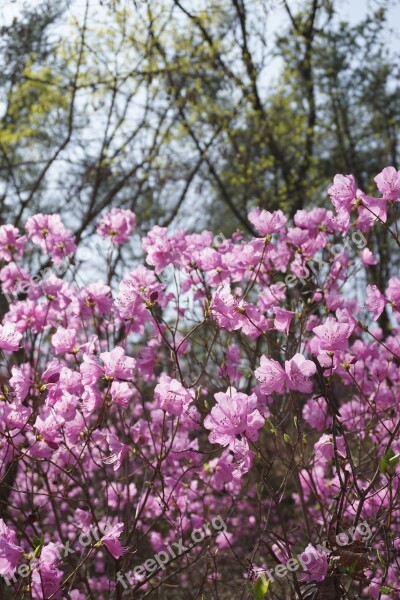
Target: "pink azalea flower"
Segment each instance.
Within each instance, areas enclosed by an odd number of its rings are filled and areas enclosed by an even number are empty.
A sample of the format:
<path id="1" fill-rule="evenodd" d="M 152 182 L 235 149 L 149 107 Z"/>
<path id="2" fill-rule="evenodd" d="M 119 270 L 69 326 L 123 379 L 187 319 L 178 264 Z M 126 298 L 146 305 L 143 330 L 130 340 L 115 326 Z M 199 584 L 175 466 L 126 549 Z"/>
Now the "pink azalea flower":
<path id="1" fill-rule="evenodd" d="M 231 482 L 233 478 L 233 471 L 234 469 L 232 452 L 229 450 L 224 450 L 219 457 L 214 459 L 209 462 L 210 471 L 212 474 L 212 484 L 218 491 L 222 490 L 225 484 Z"/>
<path id="2" fill-rule="evenodd" d="M 288 229 L 287 238 L 293 246 L 299 247 L 309 240 L 309 233 L 306 229 L 302 229 L 297 227 L 293 228 L 293 227 Z"/>
<path id="3" fill-rule="evenodd" d="M 11 351 L 17 351 L 19 348 L 20 342 L 22 338 L 22 334 L 16 330 L 15 326 L 11 322 L 7 322 L 3 325 L 0 325 L 0 350 Z"/>
<path id="4" fill-rule="evenodd" d="M 48 410 L 37 416 L 34 426 L 47 444 L 53 449 L 57 449 L 59 444 L 62 440 L 62 434 L 61 430 L 65 420 L 61 417 L 56 415 L 54 411 Z"/>
<path id="5" fill-rule="evenodd" d="M 335 207 L 337 212 L 349 212 L 354 201 L 357 196 L 357 185 L 353 175 L 347 175 L 337 174 L 334 178 L 332 186 L 328 189 L 328 193 Z"/>
<path id="6" fill-rule="evenodd" d="M 127 382 L 121 382 L 113 381 L 110 390 L 111 396 L 113 403 L 125 409 L 128 407 L 129 403 L 133 396 L 133 390 Z"/>
<path id="7" fill-rule="evenodd" d="M 256 441 L 257 437 L 257 431 L 264 425 L 265 421 L 257 409 L 257 399 L 255 395 L 248 396 L 247 394 L 237 392 L 236 388 L 230 387 L 225 394 L 221 392 L 214 395 L 217 403 L 212 409 L 210 414 L 204 419 L 204 426 L 211 431 L 209 438 L 210 442 L 219 444 L 222 446 L 228 446 L 233 449 L 238 436 L 245 436 L 252 441 Z"/>
<path id="8" fill-rule="evenodd" d="M 361 260 L 364 266 L 367 266 L 376 265 L 378 261 L 372 253 L 368 248 L 364 248 L 361 252 L 360 257 L 361 255 Z"/>
<path id="9" fill-rule="evenodd" d="M 10 384 L 13 389 L 16 398 L 19 402 L 23 402 L 28 394 L 30 388 L 33 383 L 33 371 L 31 365 L 28 363 L 22 363 L 19 367 L 15 366 L 12 367 L 12 376 L 10 379 Z"/>
<path id="10" fill-rule="evenodd" d="M 275 315 L 274 321 L 274 325 L 277 331 L 284 331 L 287 335 L 289 331 L 290 324 L 295 314 L 294 312 L 283 309 L 283 308 L 278 307 L 274 309 Z"/>
<path id="11" fill-rule="evenodd" d="M 127 275 L 119 284 L 119 292 L 116 302 L 119 310 L 122 317 L 128 319 L 133 318 L 144 323 L 149 320 L 150 314 L 146 303 L 151 302 L 151 295 L 155 293 L 161 294 L 163 287 L 157 280 L 153 272 L 141 265 Z"/>
<path id="12" fill-rule="evenodd" d="M 79 307 L 77 307 L 77 314 L 81 313 L 85 317 L 89 317 L 96 313 L 100 316 L 104 316 L 110 312 L 113 304 L 110 287 L 99 282 L 87 286 L 80 294 L 80 298 Z"/>
<path id="13" fill-rule="evenodd" d="M 155 273 L 160 274 L 163 269 L 168 265 L 172 264 L 180 260 L 187 245 L 185 238 L 186 234 L 185 230 L 176 231 L 172 236 L 168 236 L 168 232 L 167 228 L 156 225 L 152 229 L 142 241 L 143 250 L 147 253 L 146 262 L 155 267 Z"/>
<path id="14" fill-rule="evenodd" d="M 361 198 L 363 205 L 359 207 L 360 220 L 367 222 L 372 226 L 373 222 L 378 219 L 382 221 L 382 222 L 386 222 L 387 218 L 387 198 L 376 198 L 368 196 L 363 193 L 359 193 L 359 197 Z"/>
<path id="15" fill-rule="evenodd" d="M 93 519 L 92 515 L 87 511 L 77 508 L 74 514 L 74 520 L 76 527 L 80 529 L 85 533 L 90 531 Z"/>
<path id="16" fill-rule="evenodd" d="M 316 207 L 309 211 L 301 209 L 297 211 L 294 217 L 294 222 L 296 226 L 302 228 L 307 229 L 317 234 L 318 228 L 321 224 L 325 223 L 329 215 L 333 215 L 324 208 Z"/>
<path id="17" fill-rule="evenodd" d="M 111 237 L 114 244 L 122 244 L 127 240 L 136 224 L 136 217 L 134 213 L 128 209 L 114 208 L 113 208 L 103 216 L 97 228 L 97 232 L 104 238 Z"/>
<path id="18" fill-rule="evenodd" d="M 42 374 L 42 378 L 44 382 L 48 383 L 53 384 L 59 381 L 60 377 L 60 373 L 62 368 L 62 364 L 59 359 L 54 358 L 47 366 L 46 370 Z"/>
<path id="19" fill-rule="evenodd" d="M 125 350 L 121 347 L 117 346 L 110 352 L 104 352 L 99 355 L 104 365 L 104 372 L 106 376 L 121 379 L 131 380 L 133 375 L 133 369 L 135 368 L 136 362 L 134 358 L 125 356 Z"/>
<path id="20" fill-rule="evenodd" d="M 326 577 L 328 569 L 328 565 L 327 554 L 322 551 L 321 549 L 313 547 L 310 543 L 301 555 L 301 558 L 306 566 L 305 568 L 305 572 L 302 576 L 302 580 L 308 582 L 314 581 L 317 582 L 322 582 Z"/>
<path id="21" fill-rule="evenodd" d="M 104 463 L 109 464 L 113 464 L 114 471 L 119 469 L 125 457 L 129 452 L 129 447 L 126 445 L 120 442 L 118 438 L 115 434 L 109 433 L 106 437 L 109 448 L 111 455 L 103 460 Z"/>
<path id="22" fill-rule="evenodd" d="M 232 469 L 233 467 L 232 474 L 233 478 L 240 478 L 249 471 L 252 465 L 252 461 L 254 456 L 254 452 L 250 451 L 248 442 L 246 438 L 236 439 L 227 447 L 233 452 Z"/>
<path id="23" fill-rule="evenodd" d="M 400 279 L 396 277 L 394 277 L 389 280 L 389 285 L 386 290 L 386 295 L 387 297 L 396 307 L 400 309 Z"/>
<path id="24" fill-rule="evenodd" d="M 85 387 L 94 385 L 101 378 L 104 373 L 104 370 L 98 363 L 95 356 L 90 354 L 83 354 L 83 361 L 80 366 L 80 372 L 82 376 L 82 385 Z"/>
<path id="25" fill-rule="evenodd" d="M 64 573 L 56 567 L 62 555 L 58 544 L 51 542 L 42 548 L 39 559 L 37 559 L 33 562 L 32 585 L 32 597 L 38 600 L 45 598 L 50 598 L 57 600 L 62 597 L 61 581 Z"/>
<path id="26" fill-rule="evenodd" d="M 238 301 L 231 295 L 229 284 L 226 284 L 216 291 L 212 300 L 210 310 L 212 318 L 217 322 L 220 327 L 231 331 L 239 329 L 241 325 L 239 314 L 237 311 L 238 305 Z"/>
<path id="27" fill-rule="evenodd" d="M 281 210 L 278 210 L 272 213 L 266 210 L 261 210 L 258 208 L 248 213 L 248 219 L 253 225 L 257 232 L 263 236 L 277 232 L 281 230 L 285 226 L 287 219 Z"/>
<path id="28" fill-rule="evenodd" d="M 3 418 L 5 423 L 11 430 L 16 429 L 21 429 L 25 427 L 29 419 L 32 414 L 32 409 L 21 404 L 17 403 L 11 403 L 4 406 Z"/>
<path id="29" fill-rule="evenodd" d="M 122 523 L 118 523 L 107 532 L 101 539 L 102 544 L 106 547 L 114 558 L 119 559 L 126 551 L 128 549 L 123 547 L 118 539 L 123 531 L 125 525 L 121 522 Z"/>
<path id="30" fill-rule="evenodd" d="M 288 388 L 302 392 L 311 392 L 312 388 L 312 383 L 309 379 L 316 371 L 316 365 L 311 361 L 304 358 L 300 353 L 296 353 L 290 361 L 285 361 L 286 381 Z"/>
<path id="31" fill-rule="evenodd" d="M 239 323 L 243 333 L 247 335 L 250 339 L 254 339 L 260 336 L 261 332 L 265 332 L 272 327 L 272 320 L 264 317 L 254 305 L 242 300 L 238 303 Z"/>
<path id="32" fill-rule="evenodd" d="M 334 447 L 332 435 L 323 434 L 319 440 L 315 443 L 314 448 L 315 458 L 324 462 L 331 460 L 334 456 Z M 344 456 L 346 456 L 346 450 L 344 441 L 343 437 L 336 437 L 336 443 L 338 451 Z"/>
<path id="33" fill-rule="evenodd" d="M 7 320 L 13 323 L 18 331 L 22 333 L 29 331 L 36 333 L 42 332 L 48 316 L 49 310 L 45 303 L 39 303 L 28 300 L 15 303 L 11 306 L 9 311 L 6 316 Z"/>
<path id="34" fill-rule="evenodd" d="M 183 412 L 187 411 L 194 398 L 193 392 L 183 387 L 180 382 L 162 373 L 159 383 L 154 390 L 157 406 L 172 415 L 181 416 Z"/>
<path id="35" fill-rule="evenodd" d="M 286 286 L 281 283 L 273 284 L 264 288 L 261 293 L 259 297 L 259 303 L 264 312 L 268 310 L 277 304 L 277 302 L 285 300 L 286 296 Z"/>
<path id="36" fill-rule="evenodd" d="M 255 375 L 256 379 L 261 383 L 260 387 L 260 391 L 265 394 L 270 394 L 273 392 L 277 392 L 282 393 L 283 391 L 286 377 L 285 372 L 279 363 L 275 359 L 270 359 L 263 355 L 260 360 L 260 367 L 256 368 Z"/>
<path id="37" fill-rule="evenodd" d="M 7 526 L 1 518 L 0 521 L 0 575 L 9 579 L 13 577 L 17 568 L 22 555 L 24 551 L 21 547 L 17 545 L 16 537 L 16 533 Z"/>
<path id="38" fill-rule="evenodd" d="M 304 420 L 309 426 L 317 431 L 321 431 L 326 428 L 331 424 L 332 418 L 328 413 L 328 408 L 325 399 L 321 398 L 312 398 L 307 401 L 303 408 L 302 415 Z"/>
<path id="39" fill-rule="evenodd" d="M 347 341 L 351 334 L 354 328 L 354 326 L 348 323 L 342 323 L 329 316 L 323 325 L 313 328 L 313 331 L 318 338 L 319 348 L 322 350 L 330 351 L 339 350 L 346 350 L 348 345 Z"/>
<path id="40" fill-rule="evenodd" d="M 140 372 L 142 377 L 147 381 L 154 381 L 154 372 L 156 355 L 153 347 L 149 344 L 146 348 L 141 348 L 137 362 L 137 367 Z"/>
<path id="41" fill-rule="evenodd" d="M 384 296 L 379 290 L 376 285 L 368 285 L 366 292 L 366 302 L 365 306 L 368 311 L 372 312 L 372 318 L 376 321 L 382 313 L 385 307 L 386 301 Z"/>
<path id="42" fill-rule="evenodd" d="M 394 167 L 390 166 L 383 169 L 374 179 L 375 182 L 379 190 L 387 200 L 400 200 L 400 171 L 396 171 Z"/>
<path id="43" fill-rule="evenodd" d="M 22 258 L 23 253 L 26 242 L 26 236 L 20 236 L 19 230 L 12 225 L 0 225 L 0 258 L 10 262 L 16 258 Z"/>
<path id="44" fill-rule="evenodd" d="M 52 336 L 51 341 L 54 348 L 56 354 L 66 353 L 70 353 L 76 346 L 76 330 L 72 328 L 70 329 L 64 329 L 63 327 L 59 327 L 56 333 Z"/>
<path id="45" fill-rule="evenodd" d="M 20 290 L 23 291 L 24 282 L 29 282 L 30 276 L 27 270 L 19 265 L 17 266 L 14 262 L 10 262 L 4 267 L 0 271 L 0 280 L 2 283 L 2 289 L 3 293 L 11 293 L 16 299 Z"/>
<path id="46" fill-rule="evenodd" d="M 58 214 L 46 215 L 40 213 L 28 218 L 25 228 L 27 230 L 29 239 L 35 244 L 40 246 L 42 250 L 51 256 L 56 264 L 61 263 L 63 258 L 72 256 L 77 248 L 71 231 L 64 226 Z"/>

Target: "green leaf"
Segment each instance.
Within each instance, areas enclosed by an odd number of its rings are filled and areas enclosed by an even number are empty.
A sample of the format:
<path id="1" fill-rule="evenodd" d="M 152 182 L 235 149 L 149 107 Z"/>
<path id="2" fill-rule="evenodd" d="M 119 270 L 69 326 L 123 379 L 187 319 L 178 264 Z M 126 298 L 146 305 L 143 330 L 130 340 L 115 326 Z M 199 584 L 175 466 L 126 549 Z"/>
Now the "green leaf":
<path id="1" fill-rule="evenodd" d="M 400 455 L 395 455 L 393 450 L 390 447 L 387 452 L 384 454 L 379 463 L 379 470 L 384 474 L 394 475 L 396 466 L 400 459 Z"/>
<path id="2" fill-rule="evenodd" d="M 40 536 L 35 535 L 32 540 L 32 542 L 34 549 L 35 549 L 43 544 L 44 539 L 42 533 Z"/>
<path id="3" fill-rule="evenodd" d="M 400 453 L 396 455 L 389 459 L 389 463 L 394 466 L 395 466 L 399 463 L 400 459 Z"/>
<path id="4" fill-rule="evenodd" d="M 265 575 L 262 575 L 262 576 L 258 578 L 254 585 L 251 589 L 251 592 L 253 596 L 256 600 L 263 600 L 268 590 L 269 586 L 269 580 L 266 579 Z"/>
<path id="5" fill-rule="evenodd" d="M 385 561 L 380 552 L 379 549 L 376 549 L 376 552 L 377 558 L 380 564 L 383 565 L 385 564 Z"/>
<path id="6" fill-rule="evenodd" d="M 394 593 L 395 591 L 395 589 L 387 586 L 380 586 L 379 589 L 380 592 L 384 594 L 388 594 L 389 595 Z"/>
<path id="7" fill-rule="evenodd" d="M 269 419 L 266 419 L 265 424 L 265 428 L 266 426 L 267 431 L 275 435 L 277 433 L 277 429 L 275 427 Z"/>
<path id="8" fill-rule="evenodd" d="M 44 543 L 44 537 L 42 533 L 40 536 L 35 535 L 32 540 L 32 544 L 34 548 L 34 557 L 36 558 L 39 556 Z"/>

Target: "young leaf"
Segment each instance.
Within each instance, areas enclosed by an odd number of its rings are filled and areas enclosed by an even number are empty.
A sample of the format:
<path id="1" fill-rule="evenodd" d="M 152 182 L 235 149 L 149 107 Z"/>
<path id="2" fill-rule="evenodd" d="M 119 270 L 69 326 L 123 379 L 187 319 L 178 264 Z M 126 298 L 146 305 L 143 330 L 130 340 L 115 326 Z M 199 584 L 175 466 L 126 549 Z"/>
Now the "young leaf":
<path id="1" fill-rule="evenodd" d="M 263 600 L 268 590 L 269 586 L 269 580 L 266 579 L 265 575 L 264 575 L 260 577 L 259 577 L 252 588 L 251 587 L 251 592 L 253 596 L 256 600 Z"/>

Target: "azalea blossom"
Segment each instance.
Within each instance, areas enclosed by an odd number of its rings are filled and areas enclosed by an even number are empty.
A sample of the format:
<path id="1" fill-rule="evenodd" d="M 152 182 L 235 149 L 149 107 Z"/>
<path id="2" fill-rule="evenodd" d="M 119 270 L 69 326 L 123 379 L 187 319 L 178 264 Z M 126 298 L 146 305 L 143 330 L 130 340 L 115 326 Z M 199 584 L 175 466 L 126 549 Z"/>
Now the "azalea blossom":
<path id="1" fill-rule="evenodd" d="M 312 391 L 312 383 L 309 378 L 311 376 L 316 372 L 316 365 L 311 361 L 305 359 L 303 355 L 296 353 L 290 361 L 285 361 L 286 383 L 289 389 L 296 390 L 304 393 Z"/>
<path id="2" fill-rule="evenodd" d="M 118 538 L 120 537 L 124 529 L 124 525 L 121 521 L 111 528 L 101 539 L 101 543 L 107 548 L 110 553 L 115 559 L 119 559 L 126 551 L 127 549 L 122 546 Z"/>
<path id="3" fill-rule="evenodd" d="M 279 307 L 274 310 L 275 314 L 274 323 L 275 328 L 279 331 L 283 331 L 288 335 L 290 325 L 295 313 L 284 309 Z"/>
<path id="4" fill-rule="evenodd" d="M 308 582 L 314 581 L 315 582 L 322 582 L 326 578 L 328 570 L 328 555 L 320 549 L 315 547 L 311 544 L 309 544 L 300 556 L 300 558 L 306 566 L 305 567 L 305 572 L 302 576 L 302 580 Z"/>
<path id="5" fill-rule="evenodd" d="M 97 232 L 104 238 L 110 237 L 114 244 L 122 244 L 126 242 L 136 224 L 136 217 L 134 213 L 128 209 L 122 209 L 114 207 L 103 216 L 97 228 Z"/>
<path id="6" fill-rule="evenodd" d="M 14 574 L 17 568 L 23 553 L 23 549 L 17 544 L 16 533 L 6 525 L 2 519 L 0 519 L 0 575 L 9 579 L 14 576 Z"/>
<path id="7" fill-rule="evenodd" d="M 111 392 L 111 397 L 114 403 L 119 406 L 123 408 L 128 408 L 129 402 L 133 396 L 133 392 L 132 388 L 129 383 L 125 382 L 121 382 L 113 381 L 111 385 L 110 394 Z"/>
<path id="8" fill-rule="evenodd" d="M 360 193 L 359 196 L 362 202 L 362 206 L 359 207 L 359 227 L 364 222 L 368 223 L 369 227 L 371 226 L 376 219 L 378 219 L 384 223 L 387 221 L 387 198 L 376 198 L 368 196 L 363 193 Z"/>
<path id="9" fill-rule="evenodd" d="M 178 416 L 181 416 L 183 412 L 188 410 L 189 406 L 192 402 L 194 397 L 193 391 L 187 389 L 182 386 L 180 382 L 164 374 L 162 374 L 160 378 L 160 383 L 156 386 L 154 391 L 158 406 L 170 414 Z"/>
<path id="10" fill-rule="evenodd" d="M 158 281 L 153 272 L 141 265 L 131 272 L 123 278 L 119 285 L 119 291 L 116 302 L 121 315 L 124 319 L 132 319 L 144 323 L 152 317 L 148 309 L 152 303 L 152 299 L 155 295 L 160 302 L 160 295 L 163 289 L 162 284 Z"/>
<path id="11" fill-rule="evenodd" d="M 386 290 L 386 295 L 389 300 L 394 304 L 396 308 L 400 309 L 400 279 L 395 277 L 394 277 L 389 280 L 389 284 Z"/>
<path id="12" fill-rule="evenodd" d="M 105 464 L 113 464 L 113 469 L 118 470 L 129 451 L 129 446 L 121 443 L 116 435 L 109 433 L 106 437 L 110 452 L 111 452 L 110 456 L 104 459 Z"/>
<path id="13" fill-rule="evenodd" d="M 334 178 L 332 186 L 328 189 L 328 193 L 336 209 L 339 213 L 344 212 L 348 213 L 357 195 L 357 185 L 353 175 L 347 175 L 337 174 Z"/>
<path id="14" fill-rule="evenodd" d="M 210 308 L 211 315 L 216 321 L 220 327 L 229 330 L 235 330 L 240 328 L 241 326 L 238 309 L 239 303 L 232 295 L 228 284 L 226 284 L 218 289 L 214 295 Z"/>
<path id="15" fill-rule="evenodd" d="M 59 327 L 56 333 L 53 335 L 51 340 L 55 350 L 56 354 L 58 354 L 66 352 L 70 352 L 76 348 L 76 329 L 67 329 Z"/>
<path id="16" fill-rule="evenodd" d="M 314 451 L 316 459 L 324 462 L 333 459 L 334 455 L 334 447 L 333 436 L 329 434 L 323 434 L 318 441 L 314 444 Z M 343 436 L 337 436 L 335 441 L 338 450 L 342 456 L 346 457 L 346 450 Z"/>
<path id="17" fill-rule="evenodd" d="M 212 443 L 218 443 L 222 446 L 228 446 L 233 449 L 238 436 L 245 436 L 252 441 L 257 440 L 257 431 L 263 426 L 265 421 L 257 409 L 257 399 L 255 395 L 248 396 L 247 394 L 237 392 L 236 388 L 230 387 L 226 393 L 220 392 L 215 394 L 216 404 L 212 409 L 210 414 L 205 418 L 204 423 L 205 427 L 210 430 L 209 439 Z"/>
<path id="18" fill-rule="evenodd" d="M 260 390 L 262 393 L 269 394 L 276 392 L 282 393 L 285 385 L 286 377 L 285 372 L 279 363 L 275 359 L 270 359 L 263 355 L 260 360 L 260 367 L 257 368 L 254 374 L 256 378 L 260 383 Z"/>
<path id="19" fill-rule="evenodd" d="M 375 182 L 379 190 L 387 200 L 400 200 L 400 169 L 398 172 L 394 167 L 390 166 L 383 169 L 374 179 Z"/>
<path id="20" fill-rule="evenodd" d="M 75 252 L 76 248 L 76 244 L 73 236 L 71 230 L 65 228 L 58 214 L 47 215 L 40 213 L 28 218 L 25 227 L 28 233 L 28 237 L 34 244 L 39 245 L 42 251 L 50 255 L 56 264 L 60 264 L 63 258 L 72 256 Z"/>
<path id="21" fill-rule="evenodd" d="M 32 597 L 38 600 L 44 598 L 53 598 L 57 600 L 61 599 L 62 595 L 61 584 L 63 573 L 58 567 L 62 557 L 61 544 L 50 542 L 41 549 L 40 558 L 33 561 L 32 565 L 33 569 L 32 576 Z"/>
<path id="22" fill-rule="evenodd" d="M 18 331 L 16 329 L 12 323 L 6 322 L 4 325 L 0 325 L 0 350 L 12 351 L 16 351 L 19 349 L 21 340 L 23 335 Z"/>
<path id="23" fill-rule="evenodd" d="M 184 544 L 189 553 L 173 576 L 176 589 L 190 590 L 224 596 L 227 582 L 235 599 L 250 578 L 251 562 L 267 572 L 273 562 L 289 562 L 302 535 L 308 545 L 302 554 L 305 570 L 302 580 L 324 589 L 325 580 L 346 588 L 349 599 L 373 589 L 376 598 L 384 587 L 400 588 L 396 555 L 400 542 L 391 539 L 393 552 L 383 552 L 381 564 L 371 563 L 375 547 L 387 546 L 387 515 L 393 531 L 400 530 L 396 500 L 399 491 L 400 451 L 396 419 L 400 389 L 400 278 L 386 280 L 383 268 L 379 285 L 374 286 L 376 235 L 387 235 L 392 255 L 391 272 L 396 275 L 398 233 L 396 227 L 397 173 L 390 169 L 376 178 L 383 197 L 365 196 L 351 176 L 336 176 L 331 192 L 337 215 L 326 208 L 301 209 L 292 219 L 279 211 L 252 210 L 250 220 L 257 233 L 236 232 L 230 237 L 208 231 L 192 233 L 156 226 L 142 239 L 143 265 L 139 256 L 138 236 L 131 250 L 109 252 L 107 271 L 100 260 L 95 272 L 78 270 L 80 260 L 68 273 L 43 277 L 40 284 L 4 300 L 0 333 L 0 447 L 3 519 L 0 523 L 0 574 L 8 578 L 7 595 L 29 594 L 34 600 L 112 597 L 135 581 L 134 595 L 151 595 L 159 576 L 123 574 L 129 560 L 120 560 L 128 549 L 135 566 L 152 564 L 157 571 Z M 31 278 L 31 269 L 65 255 L 75 242 L 58 217 L 38 214 L 28 218 L 26 243 L 12 227 L 0 227 L 0 277 L 4 290 Z M 346 551 L 334 550 L 334 530 L 351 526 L 352 538 L 364 542 L 363 560 L 352 573 L 345 571 Z M 98 230 L 114 244 L 126 241 L 133 220 L 118 208 L 103 216 Z M 211 560 L 207 578 L 190 566 L 196 535 L 207 538 L 205 546 Z M 295 595 L 292 578 L 286 577 L 282 595 Z M 325 530 L 327 552 L 314 548 Z M 312 261 L 322 266 L 317 277 L 311 271 Z M 251 547 L 251 561 L 242 569 Z"/>
<path id="24" fill-rule="evenodd" d="M 364 248 L 361 252 L 360 255 L 362 262 L 364 266 L 374 265 L 378 263 L 376 258 L 368 248 Z"/>
<path id="25" fill-rule="evenodd" d="M 22 257 L 27 239 L 25 236 L 21 236 L 19 230 L 12 225 L 0 225 L 0 259 L 11 261 Z"/>
<path id="26" fill-rule="evenodd" d="M 134 358 L 126 356 L 123 348 L 117 346 L 110 352 L 104 352 L 100 354 L 100 359 L 102 360 L 104 367 L 104 372 L 105 376 L 120 379 L 132 380 L 133 369 L 136 367 L 136 361 Z"/>
<path id="27" fill-rule="evenodd" d="M 380 292 L 376 285 L 368 285 L 366 292 L 366 302 L 365 306 L 368 311 L 372 312 L 372 316 L 373 320 L 377 320 L 382 313 L 384 309 L 386 303 L 384 295 Z"/>
<path id="28" fill-rule="evenodd" d="M 268 234 L 272 234 L 281 230 L 287 222 L 287 219 L 281 210 L 278 210 L 272 213 L 266 210 L 257 209 L 248 213 L 248 218 L 258 233 L 264 236 Z"/>
<path id="29" fill-rule="evenodd" d="M 348 345 L 347 341 L 351 334 L 354 328 L 351 324 L 340 322 L 331 317 L 328 317 L 323 325 L 318 326 L 312 329 L 318 340 L 319 349 L 328 351 L 341 350 L 346 350 Z"/>

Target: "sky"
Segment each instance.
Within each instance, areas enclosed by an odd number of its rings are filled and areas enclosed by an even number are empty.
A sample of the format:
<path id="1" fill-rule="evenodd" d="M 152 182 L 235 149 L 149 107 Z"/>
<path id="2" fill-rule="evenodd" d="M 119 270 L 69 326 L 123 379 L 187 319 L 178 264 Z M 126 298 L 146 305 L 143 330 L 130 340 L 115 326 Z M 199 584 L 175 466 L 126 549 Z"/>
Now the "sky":
<path id="1" fill-rule="evenodd" d="M 385 30 L 384 35 L 391 51 L 400 56 L 400 0 L 338 0 L 340 18 L 345 21 L 349 21 L 354 24 L 361 20 L 369 11 L 378 9 L 382 5 L 389 5 L 388 24 Z M 287 16 L 283 5 L 285 0 L 245 0 L 246 6 L 250 7 L 254 3 L 260 3 L 267 8 L 269 14 L 268 23 L 268 37 L 273 37 L 287 21 Z M 16 15 L 25 7 L 33 7 L 41 4 L 41 0 L 0 0 L 0 26 L 9 24 Z M 82 16 L 86 4 L 85 0 L 68 0 L 71 15 Z M 194 12 L 197 5 L 201 11 L 205 6 L 212 4 L 212 0 L 191 0 L 186 6 L 190 6 L 191 11 Z M 98 18 L 104 3 L 100 0 L 90 0 L 90 8 Z M 289 6 L 293 7 L 300 5 L 305 0 L 288 0 Z M 132 0 L 133 4 L 139 0 Z"/>
<path id="2" fill-rule="evenodd" d="M 369 8 L 378 8 L 383 4 L 383 0 L 341 0 L 341 14 L 344 20 L 350 20 L 354 23 L 365 15 Z M 31 7 L 39 5 L 41 0 L 0 0 L 0 8 L 1 24 L 8 24 L 14 16 L 16 16 L 24 6 Z M 281 24 L 284 11 L 282 5 L 284 0 L 247 0 L 247 6 L 253 2 L 262 1 L 268 6 L 271 17 L 271 27 L 276 29 Z M 399 39 L 400 29 L 400 0 L 388 0 L 390 20 L 393 30 L 397 37 L 393 36 L 392 41 L 398 48 L 400 43 Z M 85 6 L 84 0 L 70 0 L 70 4 L 79 9 Z M 91 7 L 101 7 L 101 0 L 90 0 Z M 294 5 L 298 4 L 300 0 L 289 0 L 290 5 Z"/>
<path id="3" fill-rule="evenodd" d="M 389 26 L 385 34 L 388 43 L 394 51 L 400 52 L 400 0 L 361 0 L 339 0 L 340 14 L 341 20 L 348 21 L 355 24 L 371 11 L 379 9 L 383 5 L 387 4 L 389 6 L 388 19 Z M 282 5 L 284 0 L 268 0 L 271 7 L 270 14 L 270 21 L 271 33 L 276 32 L 285 20 L 285 11 Z M 304 0 L 289 0 L 289 5 L 299 5 Z"/>

